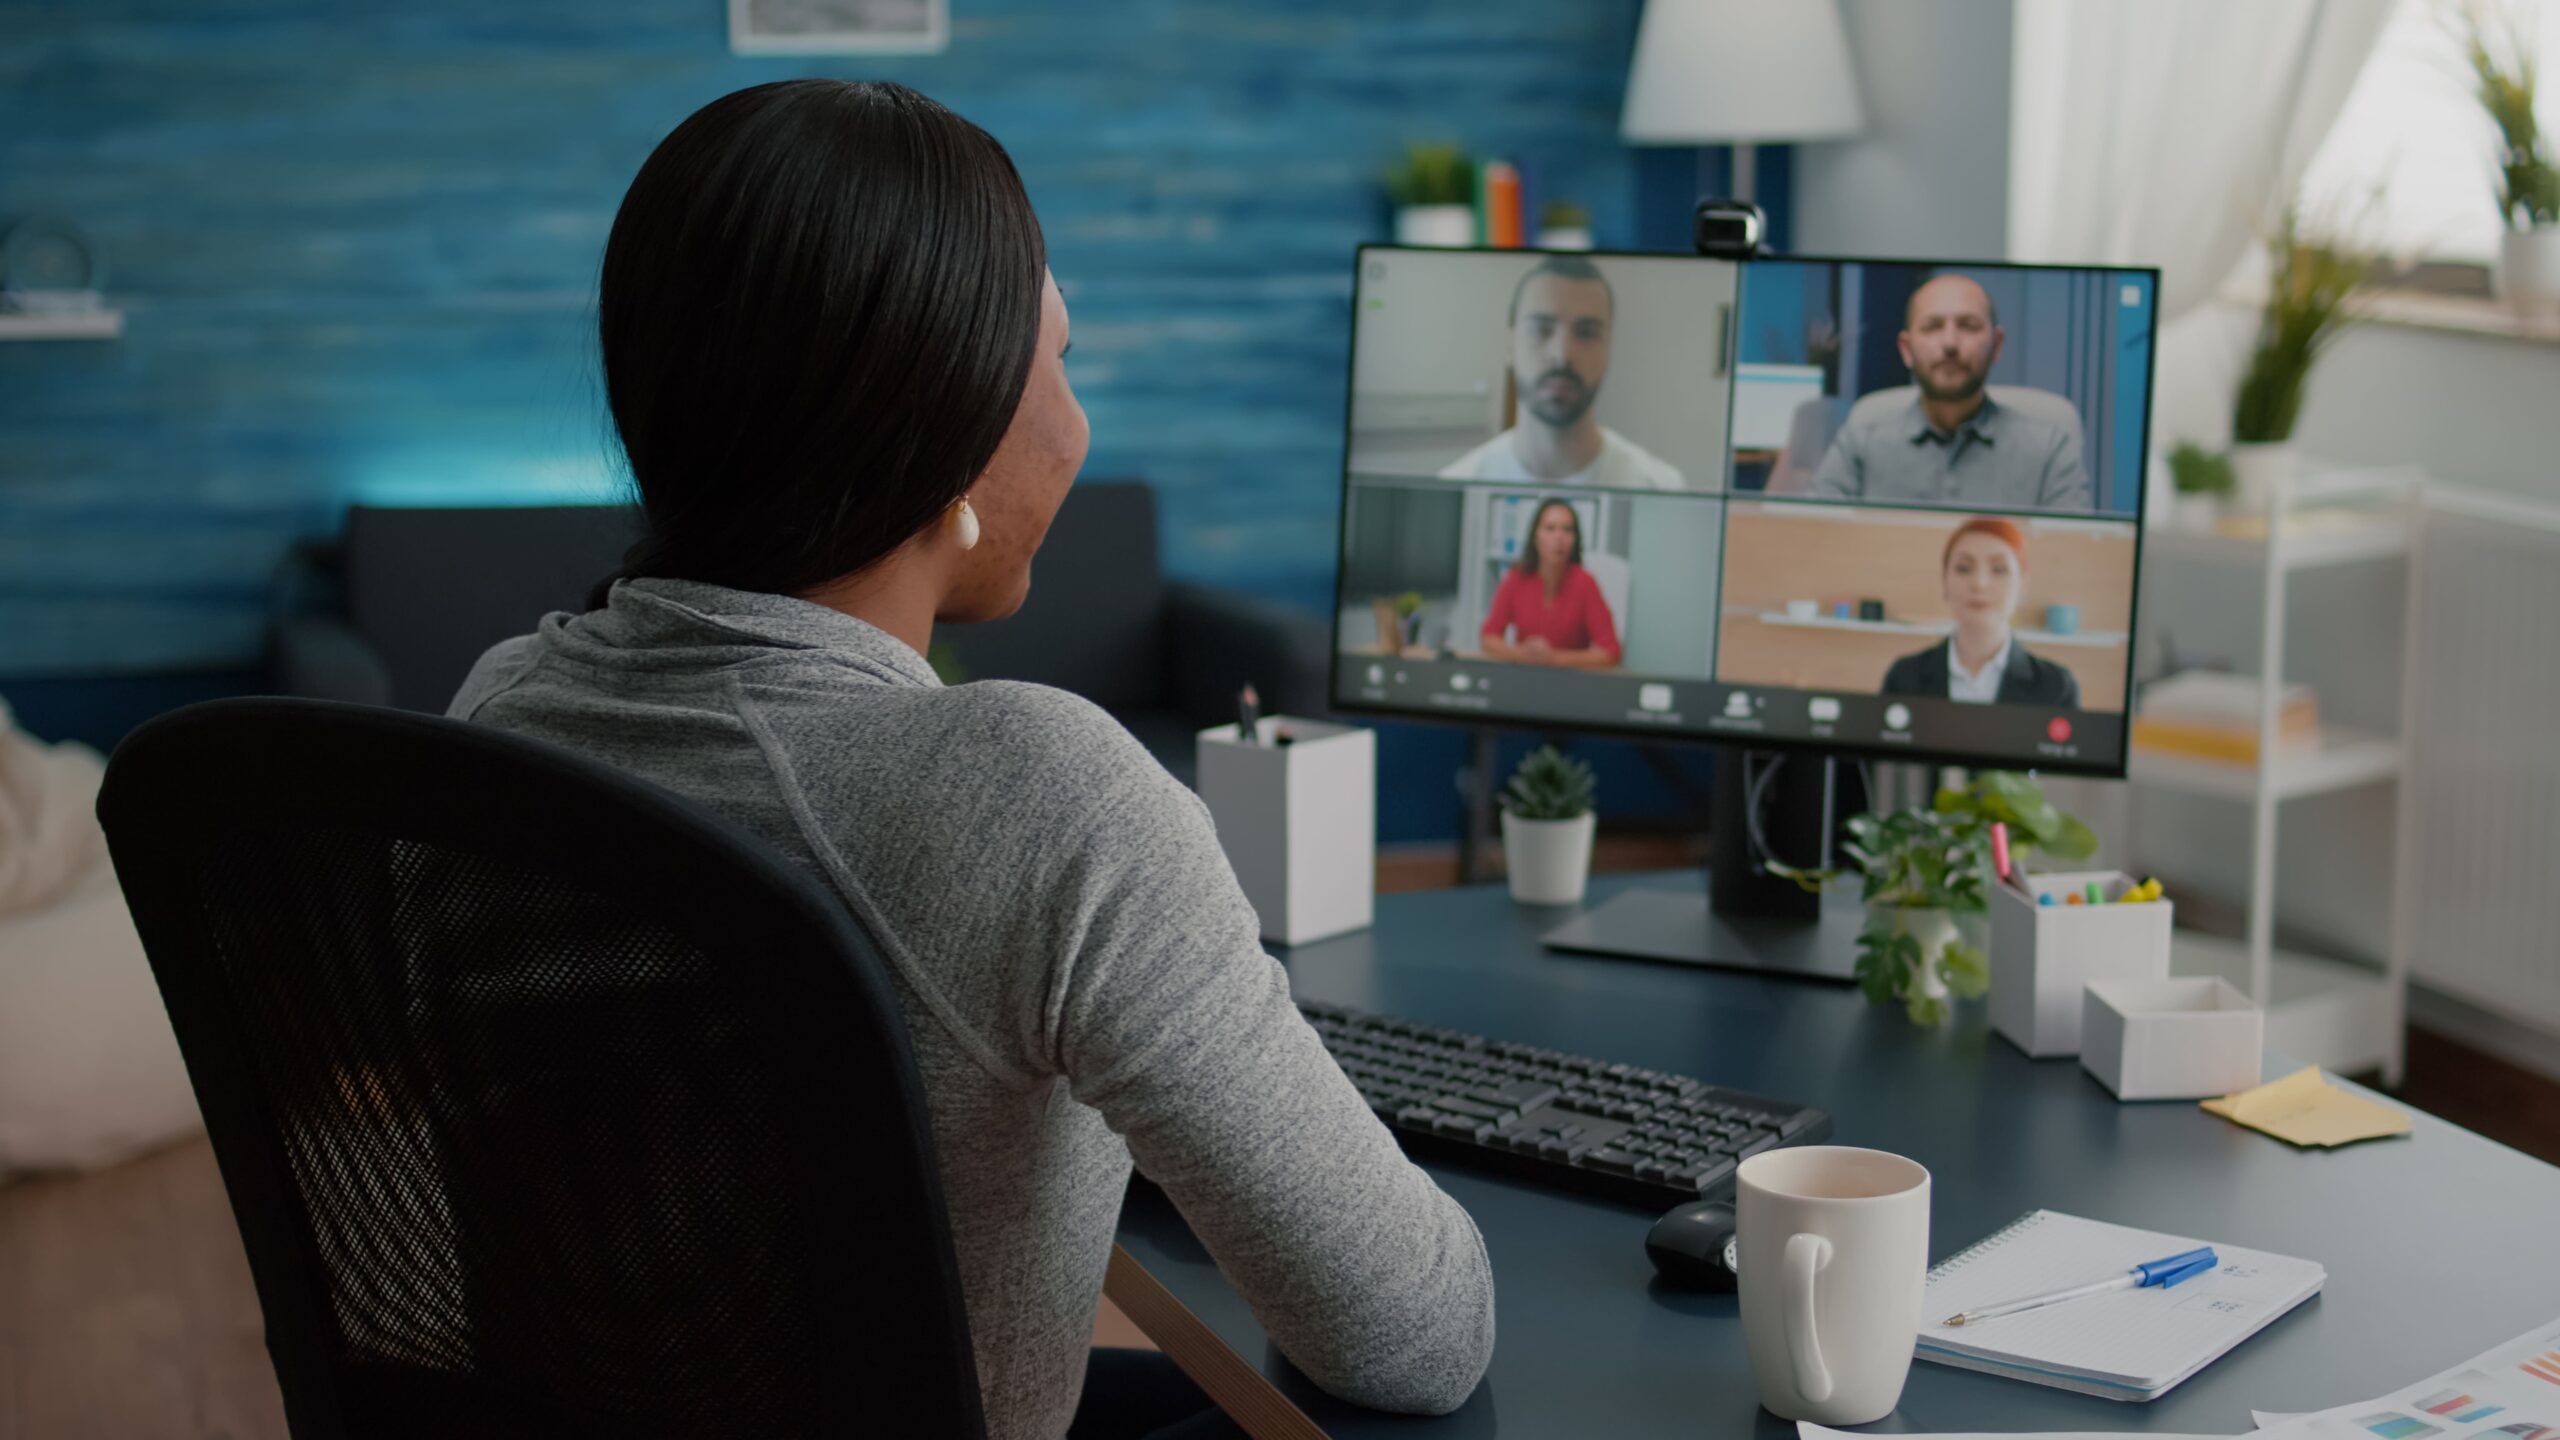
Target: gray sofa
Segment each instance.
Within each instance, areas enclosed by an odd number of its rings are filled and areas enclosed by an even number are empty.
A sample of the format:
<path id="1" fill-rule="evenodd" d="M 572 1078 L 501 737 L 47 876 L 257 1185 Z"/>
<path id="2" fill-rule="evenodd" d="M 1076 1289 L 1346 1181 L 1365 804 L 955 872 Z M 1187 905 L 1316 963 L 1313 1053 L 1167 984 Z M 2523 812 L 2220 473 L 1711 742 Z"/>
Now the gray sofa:
<path id="1" fill-rule="evenodd" d="M 1032 595 L 1019 615 L 987 625 L 942 627 L 936 634 L 936 662 L 959 679 L 1019 679 L 1054 685 L 1085 696 L 1114 714 L 1181 779 L 1192 779 L 1192 733 L 1233 718 L 1236 691 L 1250 679 L 1270 712 L 1323 713 L 1330 628 L 1316 616 L 1218 588 L 1168 580 L 1161 571 L 1154 494 L 1143 482 L 1081 483 L 1070 492 L 1035 563 Z M 477 656 L 498 640 L 528 631 L 544 612 L 582 609 L 588 587 L 615 568 L 634 531 L 632 511 L 607 507 L 414 509 L 356 506 L 339 541 L 300 547 L 279 571 L 268 649 L 269 685 L 275 693 L 440 712 Z"/>

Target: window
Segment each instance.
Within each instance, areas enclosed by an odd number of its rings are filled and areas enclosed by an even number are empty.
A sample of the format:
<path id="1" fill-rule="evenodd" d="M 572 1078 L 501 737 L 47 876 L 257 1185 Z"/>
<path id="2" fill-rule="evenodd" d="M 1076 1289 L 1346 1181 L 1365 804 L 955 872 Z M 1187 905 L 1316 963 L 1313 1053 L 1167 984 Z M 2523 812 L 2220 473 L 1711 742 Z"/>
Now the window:
<path id="1" fill-rule="evenodd" d="M 2302 193 L 2310 212 L 2352 215 L 2380 185 L 2380 200 L 2364 224 L 2380 246 L 2400 259 L 2493 263 L 2505 224 L 2495 209 L 2494 127 L 2476 101 L 2464 56 L 2457 0 L 2397 0 L 2393 15 L 2335 123 L 2307 170 Z M 2539 110 L 2547 145 L 2560 138 L 2560 11 L 2560 0 L 2473 0 L 2488 5 L 2494 25 L 2513 17 L 2538 56 L 2543 89 Z"/>

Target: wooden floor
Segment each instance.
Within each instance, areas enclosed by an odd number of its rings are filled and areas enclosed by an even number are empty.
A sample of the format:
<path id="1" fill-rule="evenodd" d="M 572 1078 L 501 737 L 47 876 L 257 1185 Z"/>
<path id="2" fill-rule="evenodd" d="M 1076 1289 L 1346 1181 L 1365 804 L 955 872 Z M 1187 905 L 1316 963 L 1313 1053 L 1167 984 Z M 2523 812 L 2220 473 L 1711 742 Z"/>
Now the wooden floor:
<path id="1" fill-rule="evenodd" d="M 95 1175 L 0 1185 L 0 1440 L 285 1440 L 280 1402 L 264 1352 L 256 1298 L 209 1147 L 199 1139 Z M 2423 1030 L 2412 1030 L 2403 1100 L 2550 1162 L 2560 1163 L 2560 1083 L 2483 1056 Z M 1381 891 L 1435 888 L 1455 880 L 1455 860 L 1447 854 L 1411 853 L 1381 857 Z M 1595 868 L 1644 868 L 1695 862 L 1674 844 L 1640 839 L 1605 842 Z M 1145 1345 L 1145 1337 L 1106 1303 L 1096 1328 L 1096 1343 Z"/>

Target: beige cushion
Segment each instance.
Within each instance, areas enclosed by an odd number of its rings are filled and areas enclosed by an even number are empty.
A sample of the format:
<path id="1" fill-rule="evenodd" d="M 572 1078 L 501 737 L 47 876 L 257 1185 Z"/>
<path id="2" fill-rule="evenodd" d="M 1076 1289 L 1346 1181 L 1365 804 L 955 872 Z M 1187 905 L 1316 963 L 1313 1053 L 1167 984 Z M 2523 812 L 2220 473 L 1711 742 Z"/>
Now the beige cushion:
<path id="1" fill-rule="evenodd" d="M 94 1169 L 202 1129 L 192 1091 L 154 980 L 118 887 L 93 810 L 103 767 L 92 752 L 74 745 L 45 745 L 9 727 L 6 707 L 0 707 L 0 1179 L 20 1170 Z"/>

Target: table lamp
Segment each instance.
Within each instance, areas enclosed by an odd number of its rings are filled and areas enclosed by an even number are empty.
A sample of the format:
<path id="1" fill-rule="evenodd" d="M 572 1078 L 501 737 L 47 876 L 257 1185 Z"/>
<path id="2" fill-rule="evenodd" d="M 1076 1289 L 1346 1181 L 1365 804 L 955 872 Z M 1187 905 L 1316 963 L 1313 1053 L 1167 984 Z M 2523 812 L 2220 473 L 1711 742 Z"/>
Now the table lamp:
<path id="1" fill-rule="evenodd" d="M 1752 200 L 1756 143 L 1835 139 L 1858 132 L 1864 123 L 1836 0 L 1648 0 L 1642 14 L 1621 122 L 1621 136 L 1630 145 L 1734 146 L 1732 198 Z"/>

